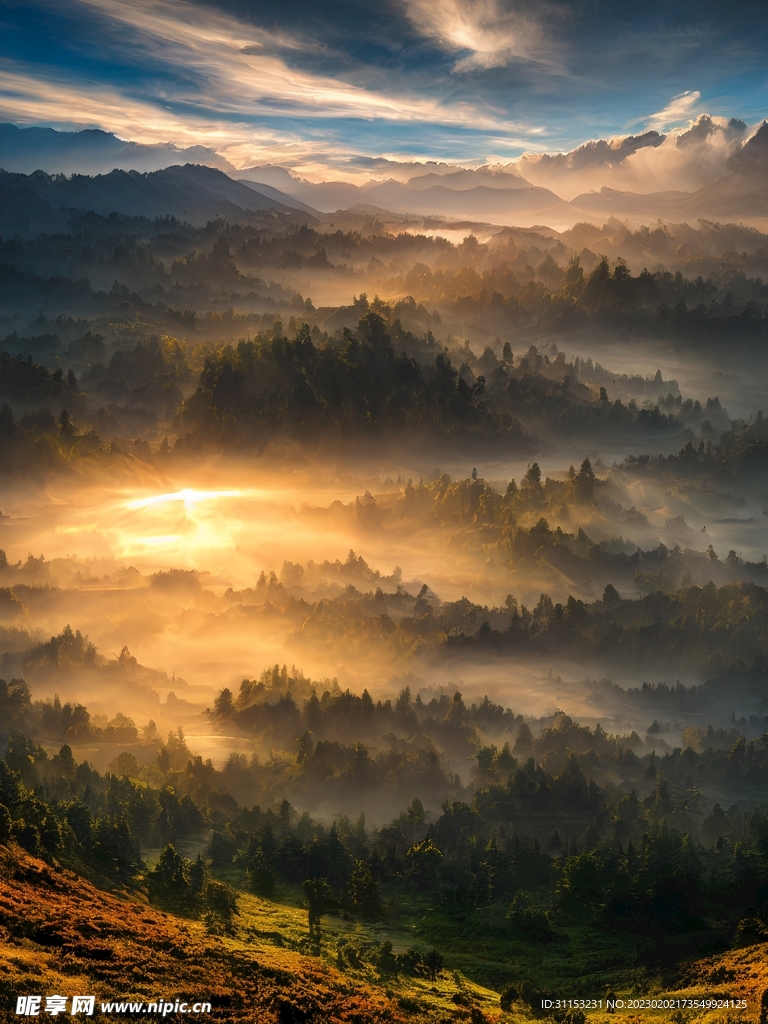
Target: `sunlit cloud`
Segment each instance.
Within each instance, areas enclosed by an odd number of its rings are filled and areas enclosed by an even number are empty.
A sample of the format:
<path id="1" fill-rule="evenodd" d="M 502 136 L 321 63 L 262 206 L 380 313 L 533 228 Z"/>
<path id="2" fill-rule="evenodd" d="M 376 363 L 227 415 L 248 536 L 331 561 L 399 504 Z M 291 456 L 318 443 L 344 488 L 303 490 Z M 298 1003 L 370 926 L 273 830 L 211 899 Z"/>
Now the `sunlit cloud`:
<path id="1" fill-rule="evenodd" d="M 526 154 L 514 162 L 522 175 L 531 182 L 551 188 L 567 201 L 590 189 L 597 190 L 604 186 L 643 193 L 667 190 L 693 191 L 713 182 L 728 172 L 728 160 L 747 136 L 748 128 L 743 121 L 704 114 L 665 134 L 652 132 L 587 143 L 570 152 L 557 154 Z"/>
<path id="2" fill-rule="evenodd" d="M 98 127 L 115 132 L 119 136 L 145 145 L 172 140 L 178 145 L 185 146 L 203 144 L 222 151 L 233 146 L 248 145 L 252 148 L 290 146 L 290 133 L 280 133 L 258 126 L 227 122 L 192 114 L 178 114 L 170 109 L 141 98 L 133 98 L 113 87 L 92 83 L 72 82 L 53 71 L 46 73 L 5 61 L 0 68 L 0 116 L 20 123 L 41 123 L 78 127 Z M 294 149 L 304 152 L 307 148 L 294 139 Z"/>
<path id="3" fill-rule="evenodd" d="M 373 38 L 362 18 L 348 27 L 331 7 L 308 19 L 254 5 L 245 18 L 213 5 L 165 0 L 98 0 L 30 0 L 35 22 L 18 19 L 31 38 L 39 31 L 42 46 L 11 47 L 8 35 L 0 63 L 0 119 L 23 125 L 44 124 L 69 130 L 96 126 L 138 144 L 211 148 L 237 168 L 276 163 L 311 181 L 342 180 L 363 184 L 372 177 L 407 177 L 407 167 L 366 166 L 356 161 L 376 155 L 404 165 L 432 159 L 461 166 L 477 166 L 530 153 L 574 150 L 588 136 L 605 138 L 640 124 L 666 133 L 691 121 L 703 109 L 699 90 L 678 92 L 692 76 L 705 95 L 712 95 L 711 81 L 701 70 L 662 75 L 652 89 L 635 88 L 634 72 L 645 61 L 651 78 L 651 43 L 643 39 L 643 61 L 636 60 L 629 76 L 615 76 L 622 45 L 610 45 L 608 33 L 626 32 L 625 47 L 637 39 L 621 18 L 575 10 L 573 4 L 550 0 L 534 5 L 517 0 L 391 0 L 384 39 Z M 677 25 L 657 54 L 669 67 L 671 51 L 696 54 L 700 33 Z M 38 27 L 57 24 L 62 46 Z M 600 127 L 595 126 L 595 93 L 599 93 Z M 631 162 L 652 164 L 659 159 L 649 155 Z M 656 187 L 650 169 L 642 179 Z"/>
<path id="4" fill-rule="evenodd" d="M 524 60 L 552 64 L 555 48 L 551 40 L 546 37 L 540 19 L 546 13 L 540 4 L 537 10 L 538 16 L 534 19 L 530 5 L 522 6 L 495 0 L 406 0 L 407 15 L 417 29 L 450 53 L 468 52 L 453 66 L 456 72 L 505 66 L 513 60 Z"/>
<path id="5" fill-rule="evenodd" d="M 661 110 L 642 120 L 647 128 L 660 131 L 667 127 L 678 124 L 690 118 L 701 97 L 701 93 L 696 90 L 684 92 L 676 96 Z"/>
<path id="6" fill-rule="evenodd" d="M 0 119 L 20 124 L 45 124 L 69 130 L 96 127 L 113 132 L 120 138 L 148 145 L 172 141 L 178 147 L 202 145 L 215 150 L 239 167 L 266 162 L 281 163 L 322 179 L 332 164 L 342 165 L 348 157 L 356 155 L 356 150 L 339 140 L 330 154 L 328 136 L 300 133 L 285 122 L 279 127 L 257 122 L 239 121 L 217 116 L 216 112 L 178 111 L 145 98 L 130 96 L 109 85 L 68 80 L 54 71 L 43 71 L 5 62 L 0 67 Z"/>
<path id="7" fill-rule="evenodd" d="M 0 69 L 0 115 L 17 121 L 98 126 L 144 144 L 171 140 L 178 145 L 207 145 L 242 167 L 265 157 L 306 156 L 322 142 L 291 129 L 290 120 L 356 119 L 396 124 L 408 123 L 525 133 L 525 125 L 514 125 L 490 105 L 454 100 L 446 103 L 425 94 L 367 88 L 291 66 L 274 49 L 289 50 L 300 45 L 285 34 L 276 35 L 247 27 L 226 15 L 157 0 L 138 0 L 130 5 L 114 0 L 82 0 L 75 6 L 100 23 L 103 49 L 127 65 L 135 61 L 138 53 L 146 64 L 179 72 L 159 85 L 112 88 L 44 68 L 6 61 Z"/>

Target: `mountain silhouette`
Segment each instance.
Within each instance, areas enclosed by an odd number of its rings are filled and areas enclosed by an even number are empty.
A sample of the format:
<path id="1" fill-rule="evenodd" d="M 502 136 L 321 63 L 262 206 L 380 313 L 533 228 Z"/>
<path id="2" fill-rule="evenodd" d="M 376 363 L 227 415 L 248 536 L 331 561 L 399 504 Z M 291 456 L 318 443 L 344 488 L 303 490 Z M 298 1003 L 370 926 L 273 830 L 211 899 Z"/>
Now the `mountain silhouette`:
<path id="1" fill-rule="evenodd" d="M 74 212 L 90 211 L 106 217 L 114 213 L 126 216 L 154 218 L 171 215 L 194 224 L 202 224 L 217 218 L 243 220 L 248 214 L 270 210 L 295 214 L 297 203 L 288 196 L 283 204 L 273 188 L 270 195 L 263 195 L 256 186 L 239 183 L 218 169 L 188 164 L 146 173 L 118 170 L 92 177 L 84 175 L 51 175 L 40 171 L 27 175 L 0 171 L 0 230 L 3 234 L 58 230 Z M 17 225 L 16 232 L 11 230 L 14 221 Z"/>
<path id="2" fill-rule="evenodd" d="M 37 127 L 20 128 L 10 123 L 0 123 L 0 167 L 10 171 L 28 174 L 38 170 L 54 173 L 101 174 L 115 169 L 151 171 L 186 163 L 204 164 L 228 172 L 234 172 L 235 168 L 230 162 L 210 148 L 199 146 L 180 148 L 168 143 L 149 145 L 123 141 L 112 133 L 97 129 L 88 129 L 76 132 L 62 132 L 51 128 Z"/>

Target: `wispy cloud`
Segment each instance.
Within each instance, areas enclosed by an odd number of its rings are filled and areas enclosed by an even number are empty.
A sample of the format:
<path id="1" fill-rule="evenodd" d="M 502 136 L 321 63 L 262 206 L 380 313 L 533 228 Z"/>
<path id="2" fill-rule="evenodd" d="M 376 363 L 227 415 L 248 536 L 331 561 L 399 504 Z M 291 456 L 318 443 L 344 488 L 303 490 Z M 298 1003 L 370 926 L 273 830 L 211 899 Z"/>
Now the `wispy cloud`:
<path id="1" fill-rule="evenodd" d="M 160 0 L 135 0 L 129 5 L 120 0 L 77 0 L 80 7 L 89 9 L 108 28 L 107 46 L 122 50 L 127 60 L 135 60 L 137 42 L 141 47 L 142 61 L 170 65 L 184 72 L 184 77 L 166 100 L 184 101 L 215 113 L 251 115 L 263 113 L 309 116 L 379 118 L 389 121 L 426 121 L 439 124 L 500 128 L 505 119 L 483 105 L 458 101 L 444 103 L 428 96 L 396 89 L 387 92 L 348 83 L 339 78 L 314 74 L 288 63 L 275 51 L 300 50 L 304 44 L 282 32 L 278 35 L 249 27 L 225 15 L 195 6 Z M 184 88 L 183 81 L 194 79 L 195 90 Z"/>
<path id="2" fill-rule="evenodd" d="M 458 104 L 448 108 L 429 98 L 401 93 L 390 96 L 346 83 L 340 79 L 318 75 L 293 67 L 273 51 L 276 45 L 285 50 L 291 41 L 283 34 L 277 42 L 266 31 L 249 29 L 238 21 L 209 10 L 157 0 L 135 0 L 129 6 L 120 0 L 79 0 L 104 19 L 122 25 L 158 59 L 169 62 L 193 76 L 197 90 L 184 89 L 183 80 L 168 99 L 194 104 L 213 113 L 246 115 L 273 114 L 332 117 L 375 117 L 387 120 L 431 119 L 443 123 L 466 123 L 470 117 L 484 117 L 481 111 Z M 119 45 L 119 39 L 112 38 L 112 45 Z"/>
<path id="3" fill-rule="evenodd" d="M 192 0 L 10 0 L 3 9 L 0 55 L 0 119 L 65 127 L 102 127 L 134 142 L 213 147 L 238 167 L 280 162 L 311 178 L 365 174 L 356 157 L 384 155 L 399 162 L 435 159 L 472 165 L 534 151 L 576 149 L 586 138 L 611 136 L 642 125 L 675 135 L 701 112 L 699 91 L 678 91 L 693 80 L 706 95 L 727 95 L 712 88 L 717 61 L 694 64 L 703 46 L 699 21 L 665 13 L 651 34 L 647 19 L 611 5 L 578 5 L 569 0 L 354 0 L 320 6 L 315 0 Z M 654 106 L 664 108 L 626 124 Z M 748 61 L 739 57 L 739 74 Z"/>
<path id="4" fill-rule="evenodd" d="M 505 66 L 514 60 L 523 60 L 552 65 L 555 47 L 544 31 L 542 19 L 547 13 L 543 3 L 534 8 L 531 4 L 520 5 L 502 0 L 405 0 L 406 13 L 417 30 L 450 53 L 465 53 L 453 67 L 456 72 Z"/>
<path id="5" fill-rule="evenodd" d="M 701 98 L 701 92 L 693 90 L 681 93 L 676 96 L 661 110 L 635 122 L 637 124 L 644 123 L 647 128 L 660 131 L 690 119 Z"/>
<path id="6" fill-rule="evenodd" d="M 178 145 L 204 145 L 215 148 L 238 166 L 290 158 L 294 167 L 328 144 L 327 125 L 352 120 L 395 126 L 421 125 L 526 137 L 528 126 L 511 121 L 489 104 L 452 98 L 445 100 L 402 88 L 371 88 L 297 67 L 283 55 L 301 49 L 301 41 L 282 30 L 277 34 L 242 23 L 232 17 L 200 6 L 160 0 L 73 0 L 68 9 L 89 25 L 87 36 L 98 37 L 102 52 L 124 67 L 136 68 L 128 84 L 106 86 L 70 72 L 10 60 L 0 63 L 0 115 L 16 121 L 101 127 L 138 142 L 151 143 L 171 140 Z"/>
<path id="7" fill-rule="evenodd" d="M 47 124 L 71 128 L 100 127 L 132 141 L 147 144 L 172 141 L 179 146 L 205 145 L 220 151 L 240 145 L 275 147 L 288 142 L 289 132 L 280 133 L 264 128 L 193 115 L 188 112 L 177 114 L 168 106 L 152 103 L 98 83 L 71 82 L 53 73 L 43 77 L 39 71 L 6 62 L 0 68 L 0 117 L 22 124 Z"/>

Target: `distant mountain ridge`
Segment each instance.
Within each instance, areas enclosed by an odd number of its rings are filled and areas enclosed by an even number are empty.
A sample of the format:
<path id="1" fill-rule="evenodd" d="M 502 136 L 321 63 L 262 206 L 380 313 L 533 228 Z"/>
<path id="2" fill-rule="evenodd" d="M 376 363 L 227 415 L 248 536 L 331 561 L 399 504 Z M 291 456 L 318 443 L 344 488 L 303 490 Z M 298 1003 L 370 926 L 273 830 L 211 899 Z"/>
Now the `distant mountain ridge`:
<path id="1" fill-rule="evenodd" d="M 764 122 L 755 134 L 736 150 L 723 165 L 724 173 L 708 185 L 689 191 L 672 189 L 643 192 L 608 187 L 582 192 L 567 202 L 549 188 L 530 183 L 516 167 L 461 169 L 441 174 L 432 172 L 414 176 L 404 183 L 393 178 L 383 182 L 371 181 L 360 186 L 345 182 L 312 183 L 294 175 L 286 168 L 270 165 L 249 168 L 237 173 L 241 181 L 265 182 L 325 213 L 363 205 L 395 213 L 486 221 L 498 224 L 548 223 L 555 228 L 591 218 L 603 221 L 611 217 L 646 223 L 661 218 L 690 222 L 702 218 L 751 218 L 768 216 L 768 122 Z M 652 132 L 642 138 L 643 148 L 657 148 L 664 137 Z M 631 155 L 637 147 L 625 147 Z"/>
<path id="2" fill-rule="evenodd" d="M 398 214 L 498 221 L 501 217 L 506 223 L 521 215 L 551 213 L 566 214 L 569 206 L 551 190 L 532 185 L 518 174 L 506 171 L 494 174 L 483 168 L 477 171 L 463 169 L 444 175 L 431 173 L 411 178 L 405 183 L 392 179 L 382 182 L 370 182 L 361 186 L 345 182 L 312 183 L 293 176 L 285 168 L 269 167 L 255 167 L 237 174 L 241 182 L 268 183 L 274 187 L 278 181 L 283 192 L 324 213 L 365 205 Z"/>
<path id="3" fill-rule="evenodd" d="M 241 221 L 246 214 L 268 210 L 318 217 L 341 210 L 364 209 L 407 215 L 522 226 L 546 223 L 560 230 L 584 219 L 601 223 L 613 216 L 637 224 L 663 219 L 689 223 L 701 218 L 738 220 L 768 217 L 768 122 L 744 142 L 734 141 L 730 156 L 718 165 L 718 176 L 700 188 L 646 190 L 607 187 L 581 192 L 567 202 L 551 188 L 527 180 L 516 165 L 444 168 L 439 173 L 424 164 L 424 173 L 411 174 L 408 180 L 371 180 L 360 185 L 344 181 L 309 182 L 286 168 L 272 164 L 237 170 L 224 160 L 225 168 L 210 167 L 210 162 L 222 159 L 214 151 L 199 147 L 202 163 L 174 163 L 159 170 L 115 169 L 95 176 L 51 174 L 38 169 L 29 175 L 12 169 L 40 151 L 50 166 L 65 169 L 68 162 L 88 162 L 93 154 L 108 164 L 118 159 L 162 160 L 181 153 L 171 146 L 142 147 L 97 130 L 63 134 L 50 129 L 20 129 L 13 125 L 0 125 L 0 233 L 7 235 L 63 230 L 72 210 L 151 217 L 171 215 L 198 224 L 219 217 Z M 659 152 L 664 137 L 649 133 L 614 151 L 631 159 L 639 152 Z M 585 147 L 580 160 L 606 158 L 600 146 Z M 689 134 L 716 131 L 711 119 L 703 118 Z"/>
<path id="4" fill-rule="evenodd" d="M 148 172 L 186 163 L 204 164 L 229 173 L 236 171 L 234 166 L 214 150 L 203 146 L 179 148 L 169 143 L 147 145 L 122 140 L 113 134 L 99 129 L 88 129 L 77 132 L 61 132 L 51 128 L 33 127 L 20 128 L 10 123 L 0 123 L 0 167 L 8 171 L 30 174 L 37 170 L 55 173 L 96 175 L 118 169 Z"/>
<path id="5" fill-rule="evenodd" d="M 599 192 L 581 194 L 572 201 L 572 205 L 603 216 L 661 217 L 689 221 L 701 218 L 715 218 L 768 217 L 768 122 L 764 122 L 758 130 L 727 162 L 727 173 L 712 184 L 691 192 L 668 191 L 643 194 L 617 191 L 605 187 Z"/>
<path id="6" fill-rule="evenodd" d="M 109 174 L 93 176 L 74 175 L 70 178 L 38 172 L 28 175 L 0 171 L 0 233 L 7 235 L 62 230 L 73 212 L 90 211 L 105 216 L 115 213 L 127 216 L 154 218 L 171 215 L 194 224 L 202 224 L 217 218 L 241 220 L 249 214 L 267 211 L 296 214 L 297 202 L 288 196 L 283 204 L 273 188 L 267 196 L 252 186 L 242 184 L 217 169 L 199 165 L 186 164 L 151 172 L 113 170 Z"/>

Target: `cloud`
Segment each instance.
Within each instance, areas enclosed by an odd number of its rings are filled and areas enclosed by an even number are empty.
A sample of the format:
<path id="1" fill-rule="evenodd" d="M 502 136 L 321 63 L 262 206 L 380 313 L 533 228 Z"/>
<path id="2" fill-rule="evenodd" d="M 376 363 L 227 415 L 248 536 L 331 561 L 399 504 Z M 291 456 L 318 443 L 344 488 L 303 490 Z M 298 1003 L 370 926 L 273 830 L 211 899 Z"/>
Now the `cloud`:
<path id="1" fill-rule="evenodd" d="M 454 71 L 465 71 L 505 66 L 515 59 L 550 64 L 554 46 L 546 37 L 541 21 L 531 17 L 531 6 L 524 7 L 499 0 L 404 0 L 407 16 L 417 30 L 449 53 L 467 53 L 454 66 Z M 541 3 L 538 7 L 539 19 L 545 11 Z"/>
<path id="2" fill-rule="evenodd" d="M 146 8 L 156 12 L 152 35 L 159 40 L 164 51 L 170 42 L 178 46 L 181 59 L 200 57 L 195 71 L 203 78 L 209 77 L 221 91 L 222 100 L 236 110 L 256 108 L 270 112 L 293 113 L 324 118 L 339 116 L 400 122 L 422 122 L 449 127 L 467 127 L 492 130 L 523 130 L 527 127 L 511 120 L 484 100 L 470 102 L 452 97 L 445 102 L 423 91 L 406 91 L 402 79 L 395 79 L 395 88 L 380 86 L 392 80 L 371 73 L 369 85 L 347 82 L 341 77 L 312 73 L 287 62 L 280 54 L 293 51 L 304 53 L 313 44 L 301 38 L 293 38 L 285 32 L 250 31 L 251 36 L 260 35 L 261 39 L 240 46 L 244 28 L 240 23 L 220 15 L 209 14 L 203 23 L 196 17 L 194 25 L 178 20 L 176 13 L 178 5 L 160 0 L 137 0 Z M 124 7 L 121 0 L 80 0 L 110 10 L 112 16 L 120 17 Z M 146 22 L 142 17 L 139 26 L 143 32 Z"/>
<path id="3" fill-rule="evenodd" d="M 140 143 L 213 147 L 238 167 L 279 162 L 314 180 L 331 176 L 364 180 L 363 156 L 394 160 L 403 169 L 370 166 L 372 174 L 404 176 L 407 168 L 430 159 L 473 167 L 491 159 L 506 163 L 523 151 L 570 150 L 562 175 L 559 156 L 549 163 L 555 180 L 574 183 L 577 162 L 588 186 L 616 182 L 640 190 L 670 180 L 671 148 L 704 145 L 708 157 L 731 145 L 727 133 L 691 121 L 701 99 L 698 91 L 680 93 L 662 109 L 638 121 L 680 140 L 653 144 L 647 132 L 578 147 L 584 136 L 608 134 L 638 112 L 643 82 L 653 76 L 652 61 L 630 61 L 616 41 L 617 22 L 602 9 L 599 15 L 563 0 L 359 0 L 323 7 L 312 1 L 240 0 L 30 0 L 9 5 L 17 12 L 17 39 L 27 38 L 28 46 L 14 45 L 9 32 L 0 48 L 0 118 L 65 127 L 99 127 Z M 691 41 L 671 36 L 664 61 Z M 707 77 L 687 68 L 679 77 L 707 86 Z M 665 161 L 640 156 L 654 148 L 665 153 Z M 629 41 L 637 39 L 622 16 L 620 29 Z M 594 94 L 600 107 L 601 128 L 595 128 Z M 568 89 L 562 86 L 567 57 Z M 627 76 L 614 73 L 623 61 Z M 613 61 L 606 81 L 606 61 Z"/>
<path id="4" fill-rule="evenodd" d="M 446 124 L 464 124 L 470 115 L 489 121 L 481 111 L 458 104 L 443 108 L 438 101 L 404 93 L 389 95 L 293 67 L 274 51 L 298 46 L 283 34 L 276 38 L 263 30 L 254 30 L 225 15 L 201 8 L 158 0 L 135 0 L 128 6 L 120 0 L 79 0 L 80 6 L 90 8 L 98 16 L 129 31 L 124 42 L 113 32 L 109 45 L 122 50 L 129 60 L 138 40 L 146 56 L 182 71 L 178 84 L 164 99 L 192 104 L 213 113 L 251 116 L 260 114 L 335 117 L 382 118 L 386 120 L 427 119 Z"/>
<path id="5" fill-rule="evenodd" d="M 665 135 L 653 130 L 639 135 L 590 142 L 567 153 L 553 154 L 526 154 L 516 162 L 520 172 L 532 183 L 549 187 L 564 199 L 571 199 L 580 193 L 605 187 L 640 193 L 668 190 L 694 191 L 714 182 L 728 172 L 730 160 L 740 149 L 748 128 L 743 121 L 704 114 Z"/>
<path id="6" fill-rule="evenodd" d="M 80 44 L 85 49 L 98 42 L 102 58 L 114 60 L 116 67 L 134 69 L 123 85 L 109 85 L 73 75 L 70 66 L 60 70 L 8 60 L 0 63 L 0 114 L 11 120 L 73 126 L 97 126 L 139 142 L 149 143 L 171 140 L 178 145 L 211 145 L 238 166 L 291 157 L 290 163 L 328 145 L 329 123 L 352 120 L 401 126 L 422 126 L 523 135 L 527 127 L 511 121 L 488 104 L 451 98 L 445 101 L 423 93 L 406 91 L 399 80 L 396 88 L 368 87 L 294 66 L 283 54 L 301 50 L 301 40 L 244 24 L 224 13 L 168 0 L 76 0 L 68 7 L 86 24 Z"/>
<path id="7" fill-rule="evenodd" d="M 275 161 L 292 166 L 314 165 L 316 152 L 327 149 L 327 139 L 321 142 L 284 128 L 240 122 L 187 110 L 177 112 L 165 105 L 130 96 L 116 88 L 94 83 L 75 83 L 54 74 L 44 77 L 35 70 L 7 64 L 0 69 L 0 119 L 22 124 L 44 124 L 73 129 L 97 126 L 113 132 L 119 137 L 148 145 L 154 145 L 172 140 L 178 146 L 187 148 L 199 145 L 216 150 L 238 167 L 252 161 L 253 154 L 269 153 Z"/>
<path id="8" fill-rule="evenodd" d="M 730 170 L 750 175 L 755 174 L 760 176 L 760 181 L 764 183 L 768 169 L 768 121 L 763 120 L 746 142 L 731 155 L 728 161 L 728 166 Z"/>
<path id="9" fill-rule="evenodd" d="M 735 117 L 726 122 L 723 118 L 714 118 L 707 114 L 702 114 L 684 131 L 676 135 L 676 145 L 681 148 L 706 142 L 719 134 L 729 143 L 740 142 L 748 129 L 745 122 Z"/>
<path id="10" fill-rule="evenodd" d="M 537 164 L 541 169 L 547 168 L 554 174 L 575 171 L 591 170 L 595 168 L 614 167 L 639 150 L 648 147 L 657 147 L 664 142 L 665 136 L 655 131 L 650 131 L 638 136 L 629 136 L 607 140 L 603 139 L 590 141 L 568 153 L 525 155 L 520 162 Z"/>
<path id="11" fill-rule="evenodd" d="M 667 127 L 678 124 L 682 121 L 689 119 L 701 96 L 700 91 L 685 91 L 676 96 L 661 110 L 643 119 L 648 128 L 660 131 Z"/>

